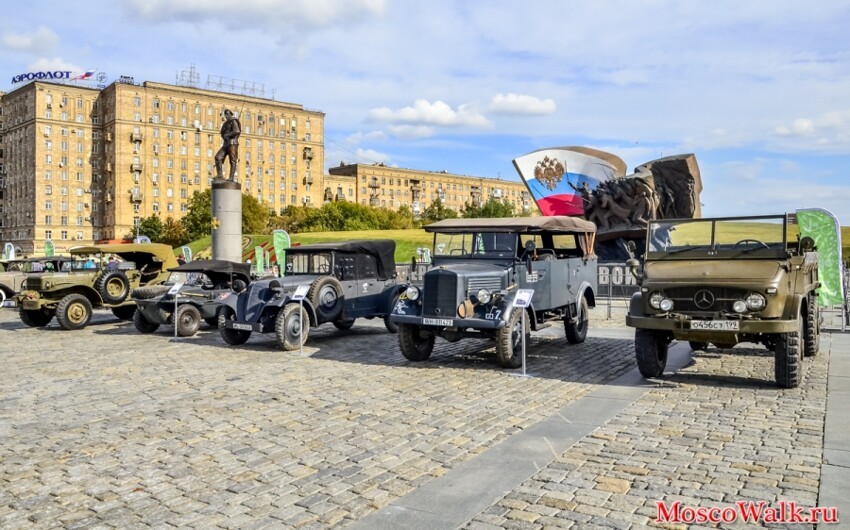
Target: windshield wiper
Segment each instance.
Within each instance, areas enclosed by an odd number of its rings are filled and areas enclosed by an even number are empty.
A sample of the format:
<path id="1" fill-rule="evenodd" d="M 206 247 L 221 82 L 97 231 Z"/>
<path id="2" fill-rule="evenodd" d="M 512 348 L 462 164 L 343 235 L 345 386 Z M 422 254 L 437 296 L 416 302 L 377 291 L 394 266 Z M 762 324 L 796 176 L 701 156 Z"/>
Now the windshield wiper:
<path id="1" fill-rule="evenodd" d="M 686 251 L 697 249 L 702 247 L 695 245 L 691 246 L 689 246 L 676 249 L 667 251 L 666 252 L 671 255 L 680 253 Z"/>

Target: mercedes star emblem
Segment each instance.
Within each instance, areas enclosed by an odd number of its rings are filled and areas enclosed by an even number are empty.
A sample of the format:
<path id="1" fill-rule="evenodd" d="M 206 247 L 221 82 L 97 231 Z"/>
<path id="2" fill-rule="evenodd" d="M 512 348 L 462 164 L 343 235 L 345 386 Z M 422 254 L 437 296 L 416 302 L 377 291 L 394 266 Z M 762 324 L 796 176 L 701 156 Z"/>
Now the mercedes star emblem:
<path id="1" fill-rule="evenodd" d="M 704 310 L 709 308 L 713 305 L 715 300 L 714 295 L 709 291 L 704 289 L 697 292 L 694 297 L 694 301 L 697 307 Z"/>

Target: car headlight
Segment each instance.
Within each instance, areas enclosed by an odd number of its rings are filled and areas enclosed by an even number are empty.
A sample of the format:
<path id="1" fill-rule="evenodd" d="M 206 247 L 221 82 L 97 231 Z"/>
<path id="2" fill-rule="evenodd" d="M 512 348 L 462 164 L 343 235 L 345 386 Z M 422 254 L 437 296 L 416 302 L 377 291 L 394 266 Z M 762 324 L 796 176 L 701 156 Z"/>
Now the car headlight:
<path id="1" fill-rule="evenodd" d="M 649 298 L 649 303 L 652 308 L 657 309 L 661 309 L 661 301 L 665 299 L 663 293 L 655 291 L 651 294 Z"/>
<path id="2" fill-rule="evenodd" d="M 747 307 L 747 304 L 742 300 L 738 300 L 734 302 L 732 306 L 734 311 L 738 313 L 742 313 L 746 311 Z"/>
<path id="3" fill-rule="evenodd" d="M 664 311 L 670 311 L 673 307 L 673 301 L 667 298 L 663 298 L 660 302 L 660 309 Z"/>
<path id="4" fill-rule="evenodd" d="M 758 293 L 752 293 L 747 296 L 746 300 L 746 305 L 749 310 L 754 311 L 759 311 L 763 309 L 766 305 L 766 300 L 764 296 Z"/>
<path id="5" fill-rule="evenodd" d="M 405 294 L 408 299 L 413 301 L 417 300 L 420 296 L 420 289 L 414 286 L 410 286 L 406 289 Z"/>
<path id="6" fill-rule="evenodd" d="M 488 290 L 483 288 L 478 291 L 476 295 L 478 302 L 482 304 L 486 304 L 490 302 L 492 298 L 492 293 Z"/>
<path id="7" fill-rule="evenodd" d="M 44 288 L 46 289 L 50 289 L 52 286 L 51 282 L 47 281 L 45 281 L 44 284 Z"/>

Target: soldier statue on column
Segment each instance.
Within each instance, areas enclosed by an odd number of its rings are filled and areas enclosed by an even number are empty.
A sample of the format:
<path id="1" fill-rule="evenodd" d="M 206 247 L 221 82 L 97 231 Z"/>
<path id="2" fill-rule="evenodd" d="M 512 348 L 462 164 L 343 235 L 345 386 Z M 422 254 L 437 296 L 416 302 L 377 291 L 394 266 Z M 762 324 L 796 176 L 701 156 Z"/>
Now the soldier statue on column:
<path id="1" fill-rule="evenodd" d="M 230 109 L 224 109 L 224 115 L 225 119 L 220 131 L 223 143 L 220 149 L 215 156 L 216 178 L 224 178 L 223 173 L 223 164 L 225 157 L 229 158 L 230 169 L 229 180 L 235 180 L 238 158 L 238 139 L 241 133 L 241 125 L 239 119 L 235 117 Z"/>

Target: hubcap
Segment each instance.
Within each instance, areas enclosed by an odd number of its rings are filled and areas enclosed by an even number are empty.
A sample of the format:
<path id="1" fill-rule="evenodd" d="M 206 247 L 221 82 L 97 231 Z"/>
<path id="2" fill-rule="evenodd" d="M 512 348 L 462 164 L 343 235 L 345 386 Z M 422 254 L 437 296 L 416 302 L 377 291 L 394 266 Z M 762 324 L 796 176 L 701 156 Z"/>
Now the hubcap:
<path id="1" fill-rule="evenodd" d="M 68 309 L 68 315 L 69 319 L 74 323 L 79 323 L 84 321 L 87 311 L 85 307 L 80 303 L 75 303 L 70 305 Z"/>

